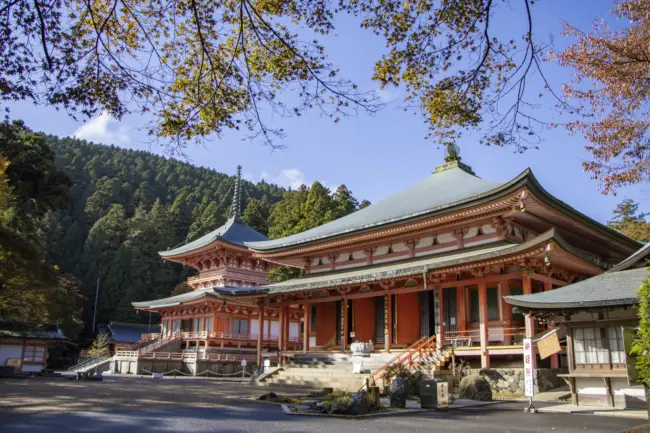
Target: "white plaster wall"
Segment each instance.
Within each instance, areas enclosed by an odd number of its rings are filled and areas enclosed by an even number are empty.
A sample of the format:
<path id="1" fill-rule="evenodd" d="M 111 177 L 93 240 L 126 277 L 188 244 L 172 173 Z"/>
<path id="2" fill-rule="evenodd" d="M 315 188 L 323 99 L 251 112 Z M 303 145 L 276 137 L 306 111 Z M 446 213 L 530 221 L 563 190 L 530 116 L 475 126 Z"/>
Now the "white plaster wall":
<path id="1" fill-rule="evenodd" d="M 474 237 L 478 235 L 478 227 L 471 227 L 470 229 L 469 227 L 467 234 L 465 234 L 464 238 L 469 238 Z"/>
<path id="2" fill-rule="evenodd" d="M 380 246 L 378 247 L 377 247 L 375 252 L 373 253 L 373 257 L 375 257 L 387 254 L 388 250 L 388 246 Z M 374 260 L 373 261 L 374 263 Z"/>
<path id="3" fill-rule="evenodd" d="M 249 326 L 249 333 L 252 334 L 257 335 L 259 332 L 259 320 L 257 319 L 251 319 Z"/>
<path id="4" fill-rule="evenodd" d="M 280 326 L 278 321 L 272 321 L 271 324 L 271 337 L 277 338 L 280 334 Z"/>
<path id="5" fill-rule="evenodd" d="M 300 327 L 299 323 L 295 322 L 290 322 L 289 325 L 289 338 L 299 338 L 300 334 Z"/>
<path id="6" fill-rule="evenodd" d="M 356 260 L 359 259 L 366 259 L 367 257 L 364 251 L 360 250 L 361 251 L 354 251 L 352 254 L 352 258 Z"/>
<path id="7" fill-rule="evenodd" d="M 607 393 L 606 387 L 603 379 L 599 377 L 595 377 L 591 378 L 576 378 L 576 388 L 577 394 L 590 395 L 606 395 Z"/>
<path id="8" fill-rule="evenodd" d="M 441 243 L 455 242 L 457 239 L 451 234 L 444 233 L 437 236 L 438 243 L 443 244 Z"/>
<path id="9" fill-rule="evenodd" d="M 399 252 L 408 251 L 409 249 L 406 245 L 405 243 L 397 243 L 392 246 L 394 252 Z"/>
<path id="10" fill-rule="evenodd" d="M 338 255 L 335 261 L 337 263 L 345 262 L 349 260 L 350 258 L 350 253 L 349 253 L 345 252 L 347 253 L 342 253 Z"/>
<path id="11" fill-rule="evenodd" d="M 13 344 L 2 344 L 0 347 L 0 366 L 5 366 L 8 359 L 22 359 L 22 344 L 15 345 Z"/>
<path id="12" fill-rule="evenodd" d="M 624 378 L 612 378 L 611 381 L 612 390 L 615 396 L 629 396 L 646 400 L 645 390 L 642 385 L 628 385 L 628 380 Z"/>
<path id="13" fill-rule="evenodd" d="M 497 231 L 496 229 L 489 224 L 484 224 L 481 228 L 483 233 L 485 234 L 489 234 L 496 233 Z"/>
<path id="14" fill-rule="evenodd" d="M 428 247 L 433 245 L 433 239 L 435 239 L 431 236 L 432 237 L 427 237 L 420 239 L 420 241 L 416 244 L 416 248 Z"/>

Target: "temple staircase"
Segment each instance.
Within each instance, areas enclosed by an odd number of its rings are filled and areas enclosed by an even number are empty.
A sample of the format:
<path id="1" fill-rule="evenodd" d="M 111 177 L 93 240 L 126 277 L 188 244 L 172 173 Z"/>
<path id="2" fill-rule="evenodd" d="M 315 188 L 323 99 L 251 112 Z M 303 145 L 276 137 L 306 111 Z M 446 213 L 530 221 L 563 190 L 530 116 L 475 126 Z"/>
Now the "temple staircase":
<path id="1" fill-rule="evenodd" d="M 174 351 L 180 351 L 180 347 L 181 337 L 180 333 L 176 333 L 171 336 L 158 338 L 152 341 L 151 340 L 146 344 L 140 344 L 140 341 L 134 345 L 131 350 L 138 350 L 141 354 L 158 351 L 163 351 L 160 349 L 165 349 L 174 343 L 179 343 L 177 350 L 171 350 Z"/>
<path id="2" fill-rule="evenodd" d="M 69 368 L 68 371 L 81 372 L 87 372 L 94 369 L 102 370 L 106 370 L 110 361 L 111 361 L 115 358 L 112 356 L 98 356 L 81 362 L 74 366 Z"/>
<path id="3" fill-rule="evenodd" d="M 432 370 L 439 370 L 443 368 L 449 359 L 449 353 L 436 350 L 434 337 L 428 339 L 422 338 L 408 348 L 398 353 L 373 353 L 368 357 L 363 357 L 362 374 L 353 374 L 353 358 L 349 353 L 296 354 L 293 359 L 271 373 L 260 377 L 258 381 L 259 385 L 280 386 L 297 386 L 313 388 L 331 387 L 352 392 L 357 391 L 365 385 L 367 379 L 372 383 L 381 385 L 385 376 L 389 373 L 390 369 L 398 365 L 403 365 L 411 369 L 420 369 L 430 374 Z"/>

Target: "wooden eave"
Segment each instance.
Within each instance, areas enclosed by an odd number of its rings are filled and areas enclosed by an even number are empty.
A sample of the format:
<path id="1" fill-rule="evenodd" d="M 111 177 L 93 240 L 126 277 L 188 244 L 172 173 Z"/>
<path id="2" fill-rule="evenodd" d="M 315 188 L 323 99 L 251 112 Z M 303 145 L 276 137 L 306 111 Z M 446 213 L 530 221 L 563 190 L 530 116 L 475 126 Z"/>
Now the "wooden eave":
<path id="1" fill-rule="evenodd" d="M 162 259 L 177 262 L 183 264 L 184 261 L 192 258 L 212 251 L 220 247 L 229 250 L 233 250 L 240 254 L 251 256 L 251 252 L 247 247 L 218 238 L 204 246 L 191 251 L 171 256 L 161 256 Z"/>

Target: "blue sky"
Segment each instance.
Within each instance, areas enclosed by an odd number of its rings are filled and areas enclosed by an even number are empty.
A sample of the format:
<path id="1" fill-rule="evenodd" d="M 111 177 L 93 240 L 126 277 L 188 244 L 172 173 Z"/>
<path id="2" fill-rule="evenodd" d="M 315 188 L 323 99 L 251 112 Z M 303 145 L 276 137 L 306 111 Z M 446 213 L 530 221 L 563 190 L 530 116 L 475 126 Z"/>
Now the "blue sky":
<path id="1" fill-rule="evenodd" d="M 381 95 L 390 104 L 375 116 L 361 115 L 344 119 L 336 124 L 312 112 L 299 118 L 272 119 L 272 125 L 284 128 L 288 135 L 282 142 L 287 149 L 273 152 L 259 142 L 244 141 L 241 135 L 230 133 L 201 147 L 190 147 L 187 152 L 190 162 L 234 175 L 236 165 L 241 164 L 246 177 L 255 181 L 262 179 L 289 187 L 318 180 L 330 187 L 345 183 L 357 198 L 377 201 L 412 184 L 429 175 L 434 167 L 442 163 L 444 151 L 424 139 L 428 129 L 417 113 L 404 112 L 399 106 L 404 93 L 391 89 Z M 462 161 L 472 166 L 478 176 L 492 180 L 507 181 L 529 167 L 548 191 L 577 209 L 602 222 L 608 221 L 614 206 L 625 197 L 635 198 L 644 208 L 649 194 L 647 185 L 620 189 L 617 196 L 604 196 L 599 192 L 598 183 L 582 170 L 581 161 L 590 157 L 584 149 L 586 142 L 580 137 L 571 136 L 562 129 L 544 131 L 540 149 L 518 154 L 509 149 L 489 148 L 479 145 L 477 135 L 466 135 L 460 142 Z M 163 149 L 150 146 L 143 130 L 147 119 L 138 114 L 126 116 L 120 123 L 102 115 L 83 124 L 51 108 L 17 104 L 12 107 L 12 116 L 23 119 L 32 129 L 62 136 L 77 134 L 89 140 L 163 154 Z M 373 63 L 385 50 L 381 40 L 370 33 L 359 28 L 357 21 L 346 19 L 339 21 L 336 33 L 324 41 L 332 61 L 340 66 L 342 76 L 353 78 L 363 89 L 376 88 L 371 81 Z M 534 6 L 536 39 L 553 42 L 553 47 L 561 48 L 571 41 L 560 34 L 563 22 L 569 22 L 589 31 L 594 20 L 606 16 L 612 0 L 540 0 Z M 558 88 L 570 78 L 568 71 L 547 63 L 546 69 L 551 81 Z M 508 29 L 522 25 L 521 18 L 516 12 L 501 15 L 494 27 Z M 550 120 L 559 120 L 548 100 L 549 108 L 540 110 L 541 117 Z"/>

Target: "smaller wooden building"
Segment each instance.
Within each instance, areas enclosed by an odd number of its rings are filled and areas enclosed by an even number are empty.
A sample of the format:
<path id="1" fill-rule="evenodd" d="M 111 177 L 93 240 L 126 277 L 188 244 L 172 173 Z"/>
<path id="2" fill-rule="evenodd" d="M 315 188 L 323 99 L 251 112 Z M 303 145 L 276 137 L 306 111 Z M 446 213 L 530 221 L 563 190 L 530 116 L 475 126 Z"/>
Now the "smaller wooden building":
<path id="1" fill-rule="evenodd" d="M 0 367 L 14 367 L 14 372 L 27 373 L 36 373 L 41 371 L 46 366 L 48 357 L 48 345 L 54 342 L 67 340 L 56 325 L 31 326 L 12 322 L 0 322 Z"/>
<path id="2" fill-rule="evenodd" d="M 569 373 L 565 377 L 570 385 L 573 403 L 579 406 L 601 406 L 617 408 L 646 408 L 646 394 L 643 386 L 635 383 L 635 359 L 628 353 L 638 325 L 636 309 L 638 289 L 648 276 L 647 258 L 650 254 L 650 243 L 639 251 L 601 275 L 552 291 L 520 296 L 506 296 L 505 301 L 520 311 L 545 322 L 552 322 L 560 325 L 566 333 Z"/>

